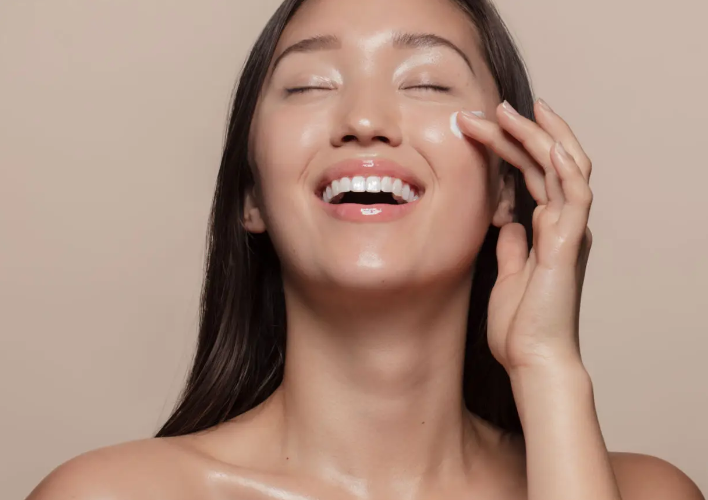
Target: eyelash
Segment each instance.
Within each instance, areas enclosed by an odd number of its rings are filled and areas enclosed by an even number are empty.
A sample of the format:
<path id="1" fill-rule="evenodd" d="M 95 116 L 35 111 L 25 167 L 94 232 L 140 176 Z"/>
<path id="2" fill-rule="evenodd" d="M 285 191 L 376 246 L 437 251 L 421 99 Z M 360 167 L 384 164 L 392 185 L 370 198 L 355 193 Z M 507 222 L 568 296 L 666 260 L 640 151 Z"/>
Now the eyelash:
<path id="1" fill-rule="evenodd" d="M 422 88 L 427 89 L 438 92 L 445 93 L 450 91 L 451 87 L 436 85 L 418 85 L 420 86 L 409 87 L 412 88 Z"/>
<path id="2" fill-rule="evenodd" d="M 325 87 L 297 87 L 295 88 L 289 88 L 285 89 L 288 95 L 303 94 L 311 90 L 333 90 Z M 407 87 L 410 89 L 425 89 L 433 91 L 442 93 L 446 93 L 450 91 L 451 87 L 442 86 L 438 85 L 418 85 L 420 86 Z"/>
<path id="3" fill-rule="evenodd" d="M 310 90 L 331 90 L 331 89 L 323 87 L 298 87 L 294 88 L 289 88 L 285 89 L 287 94 L 290 95 L 297 94 L 301 94 L 306 92 Z"/>

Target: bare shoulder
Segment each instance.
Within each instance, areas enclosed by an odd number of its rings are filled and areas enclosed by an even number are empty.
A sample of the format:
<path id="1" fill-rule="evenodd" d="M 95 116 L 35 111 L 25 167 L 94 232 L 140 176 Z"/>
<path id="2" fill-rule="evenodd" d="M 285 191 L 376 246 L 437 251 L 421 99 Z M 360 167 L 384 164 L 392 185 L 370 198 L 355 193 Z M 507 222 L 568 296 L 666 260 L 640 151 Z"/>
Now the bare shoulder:
<path id="1" fill-rule="evenodd" d="M 164 439 L 145 439 L 102 448 L 82 454 L 64 463 L 52 471 L 32 492 L 27 500 L 136 500 L 162 498 L 180 499 L 185 497 L 193 481 L 194 467 L 186 466 L 191 460 L 183 449 Z"/>
<path id="2" fill-rule="evenodd" d="M 642 454 L 614 452 L 610 454 L 612 463 L 623 500 L 706 500 L 696 485 L 683 471 L 666 461 L 656 457 Z"/>

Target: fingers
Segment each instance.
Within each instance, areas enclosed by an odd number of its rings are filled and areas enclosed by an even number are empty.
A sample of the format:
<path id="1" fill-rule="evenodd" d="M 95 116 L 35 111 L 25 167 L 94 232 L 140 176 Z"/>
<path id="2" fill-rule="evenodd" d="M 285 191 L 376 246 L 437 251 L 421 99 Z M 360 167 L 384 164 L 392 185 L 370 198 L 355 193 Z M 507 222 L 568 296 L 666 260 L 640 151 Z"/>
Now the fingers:
<path id="1" fill-rule="evenodd" d="M 529 192 L 538 203 L 544 205 L 548 203 L 548 197 L 546 191 L 544 170 L 531 156 L 522 145 L 507 133 L 497 124 L 491 121 L 480 118 L 474 115 L 463 112 L 459 114 L 458 124 L 462 132 L 467 136 L 487 146 L 501 158 L 522 171 L 524 175 Z"/>
<path id="2" fill-rule="evenodd" d="M 589 181 L 592 171 L 592 162 L 583 149 L 569 125 L 560 116 L 555 113 L 545 101 L 538 99 L 535 106 L 535 111 L 536 121 L 554 140 L 563 144 L 568 153 L 574 158 L 586 180 Z"/>
<path id="3" fill-rule="evenodd" d="M 516 274 L 522 271 L 526 265 L 529 255 L 529 251 L 526 236 L 526 231 L 523 225 L 516 223 L 509 223 L 502 227 L 498 238 L 497 247 L 498 273 L 498 280 L 502 280 L 508 276 Z"/>
<path id="4" fill-rule="evenodd" d="M 543 211 L 534 212 L 534 227 L 538 227 L 537 220 L 541 213 L 551 216 L 563 235 L 572 239 L 579 245 L 584 238 L 593 197 L 588 183 L 592 168 L 591 162 L 567 123 L 540 99 L 535 105 L 536 122 L 523 117 L 506 101 L 497 108 L 498 124 L 467 113 L 461 113 L 458 121 L 461 129 L 467 136 L 484 144 L 506 161 L 520 169 L 524 175 L 528 189 Z"/>
<path id="5" fill-rule="evenodd" d="M 568 124 L 540 99 L 535 105 L 536 122 L 523 117 L 506 100 L 497 109 L 498 124 L 466 113 L 461 113 L 460 129 L 470 137 L 482 142 L 504 159 L 521 170 L 524 174 L 529 191 L 539 204 L 547 204 L 552 208 L 561 209 L 565 202 L 565 193 L 551 157 L 553 145 L 560 142 L 576 163 L 587 184 L 592 170 L 592 164 Z M 543 171 L 544 188 L 540 187 L 539 166 Z M 541 193 L 545 188 L 545 196 Z"/>
<path id="6" fill-rule="evenodd" d="M 590 210 L 593 200 L 593 194 L 583 173 L 573 157 L 567 152 L 561 142 L 556 142 L 553 147 L 551 157 L 555 168 L 558 173 L 565 195 L 566 201 L 558 221 L 558 225 L 562 233 L 577 238 L 578 244 L 585 237 Z"/>
<path id="7" fill-rule="evenodd" d="M 545 181 L 549 202 L 549 209 L 558 211 L 562 208 L 564 201 L 564 193 L 560 182 L 550 159 L 550 150 L 555 142 L 554 138 L 536 123 L 520 115 L 506 100 L 497 109 L 497 116 L 499 124 L 503 128 L 520 143 L 531 156 L 545 171 Z"/>
<path id="8" fill-rule="evenodd" d="M 503 102 L 497 109 L 499 124 L 520 142 L 537 162 L 547 170 L 550 166 L 548 154 L 553 143 L 560 142 L 574 159 L 580 168 L 586 180 L 588 180 L 592 169 L 592 164 L 570 127 L 564 120 L 551 109 L 545 101 L 539 99 L 534 106 L 536 122 L 528 119 L 519 114 L 508 102 Z"/>

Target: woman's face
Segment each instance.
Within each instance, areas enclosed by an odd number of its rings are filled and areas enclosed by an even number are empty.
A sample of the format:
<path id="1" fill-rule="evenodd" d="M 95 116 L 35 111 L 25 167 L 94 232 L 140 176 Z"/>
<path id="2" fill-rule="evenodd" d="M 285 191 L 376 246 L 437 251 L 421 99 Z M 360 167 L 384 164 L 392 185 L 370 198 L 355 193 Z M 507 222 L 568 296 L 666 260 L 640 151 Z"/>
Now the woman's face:
<path id="1" fill-rule="evenodd" d="M 269 76 L 263 88 L 251 130 L 250 151 L 256 170 L 256 188 L 247 200 L 246 228 L 255 232 L 267 230 L 281 260 L 285 279 L 324 285 L 379 289 L 429 284 L 437 279 L 467 276 L 491 222 L 511 219 L 509 214 L 498 215 L 503 184 L 498 171 L 499 162 L 481 146 L 453 133 L 450 115 L 463 109 L 483 112 L 493 120 L 500 97 L 482 54 L 473 23 L 450 0 L 308 0 L 288 25 L 279 42 Z M 322 37 L 288 53 L 274 65 L 282 53 L 296 43 L 315 37 Z M 352 193 L 363 189 L 368 190 L 394 193 Z"/>

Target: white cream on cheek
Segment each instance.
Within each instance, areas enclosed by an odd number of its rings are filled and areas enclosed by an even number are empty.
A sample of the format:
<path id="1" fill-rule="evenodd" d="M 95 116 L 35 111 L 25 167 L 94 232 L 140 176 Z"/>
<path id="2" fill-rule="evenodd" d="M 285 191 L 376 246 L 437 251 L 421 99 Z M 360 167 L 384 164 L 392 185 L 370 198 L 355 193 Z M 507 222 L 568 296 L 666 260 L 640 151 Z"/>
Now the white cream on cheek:
<path id="1" fill-rule="evenodd" d="M 453 134 L 460 139 L 463 139 L 463 134 L 458 125 L 457 120 L 459 112 L 454 112 L 450 118 L 450 128 Z M 485 114 L 481 111 L 472 111 L 473 114 L 482 118 L 485 118 Z"/>
<path id="2" fill-rule="evenodd" d="M 423 136 L 427 142 L 439 144 L 443 143 L 448 135 L 444 125 L 438 122 L 434 123 L 430 123 L 428 127 L 423 132 Z M 455 137 L 462 139 L 464 135 L 460 129 L 457 120 L 459 113 L 459 111 L 452 113 L 449 119 L 449 129 Z M 472 113 L 484 119 L 485 115 L 482 111 L 472 111 Z"/>

